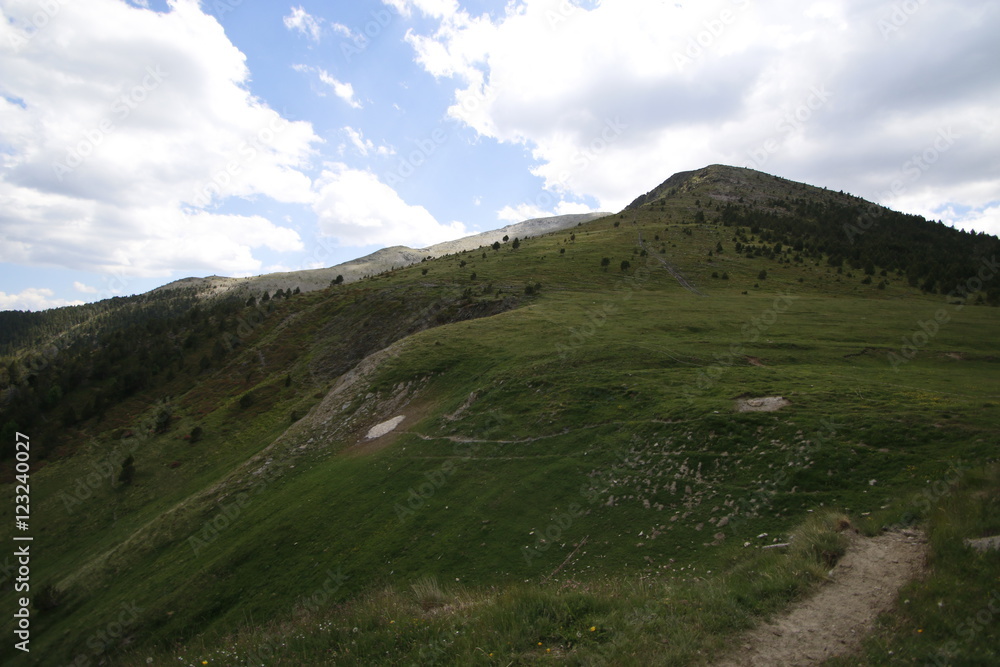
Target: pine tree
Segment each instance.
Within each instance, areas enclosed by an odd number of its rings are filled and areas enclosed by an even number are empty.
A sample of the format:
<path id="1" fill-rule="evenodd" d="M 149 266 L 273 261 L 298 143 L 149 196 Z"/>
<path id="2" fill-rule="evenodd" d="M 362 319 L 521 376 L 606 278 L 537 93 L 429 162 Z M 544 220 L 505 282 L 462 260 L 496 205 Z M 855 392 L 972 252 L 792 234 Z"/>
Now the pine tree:
<path id="1" fill-rule="evenodd" d="M 119 475 L 118 480 L 123 486 L 127 486 L 131 484 L 134 478 L 135 473 L 134 458 L 131 454 L 123 461 Z"/>

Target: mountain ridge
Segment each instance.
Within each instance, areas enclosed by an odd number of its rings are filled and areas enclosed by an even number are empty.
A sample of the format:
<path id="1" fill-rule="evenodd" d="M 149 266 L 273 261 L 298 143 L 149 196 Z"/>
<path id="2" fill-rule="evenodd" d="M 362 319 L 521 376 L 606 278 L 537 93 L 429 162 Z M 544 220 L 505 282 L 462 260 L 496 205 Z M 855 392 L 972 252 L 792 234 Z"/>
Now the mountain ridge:
<path id="1" fill-rule="evenodd" d="M 500 242 L 506 236 L 522 239 L 562 230 L 612 214 L 605 212 L 593 212 L 584 214 L 570 214 L 529 219 L 487 231 L 417 249 L 404 246 L 390 246 L 361 257 L 326 268 L 271 273 L 247 278 L 232 278 L 215 276 L 203 278 L 190 277 L 171 282 L 152 291 L 161 291 L 194 288 L 203 296 L 219 296 L 233 291 L 244 297 L 259 295 L 266 291 L 272 293 L 279 289 L 299 289 L 304 292 L 327 288 L 339 274 L 347 284 L 393 269 L 406 267 L 424 260 L 455 253 L 471 251 Z"/>

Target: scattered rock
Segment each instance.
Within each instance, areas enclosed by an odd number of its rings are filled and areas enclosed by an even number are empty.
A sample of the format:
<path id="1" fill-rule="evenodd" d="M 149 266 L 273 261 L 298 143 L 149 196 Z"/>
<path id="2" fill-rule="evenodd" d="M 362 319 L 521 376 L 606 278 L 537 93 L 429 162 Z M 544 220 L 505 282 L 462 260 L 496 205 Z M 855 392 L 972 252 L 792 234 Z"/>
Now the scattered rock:
<path id="1" fill-rule="evenodd" d="M 736 410 L 739 412 L 772 412 L 791 404 L 791 402 L 783 397 L 779 396 L 769 396 L 771 397 L 740 398 L 736 400 Z"/>
<path id="2" fill-rule="evenodd" d="M 1000 535 L 976 539 L 967 539 L 963 542 L 968 546 L 980 552 L 985 553 L 992 550 L 1000 550 Z"/>
<path id="3" fill-rule="evenodd" d="M 444 416 L 447 421 L 454 421 L 460 418 L 464 411 L 470 407 L 477 399 L 477 392 L 471 392 L 463 404 L 458 407 L 455 412 Z"/>

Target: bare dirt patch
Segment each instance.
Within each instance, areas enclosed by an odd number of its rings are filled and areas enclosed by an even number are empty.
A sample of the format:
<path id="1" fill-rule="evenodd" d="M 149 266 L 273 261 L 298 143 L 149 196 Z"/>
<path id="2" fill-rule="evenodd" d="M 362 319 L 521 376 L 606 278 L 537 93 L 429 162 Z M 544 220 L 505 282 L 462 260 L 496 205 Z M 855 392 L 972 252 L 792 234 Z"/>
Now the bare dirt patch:
<path id="1" fill-rule="evenodd" d="M 747 397 L 736 399 L 736 410 L 739 412 L 773 412 L 791 404 L 791 402 L 783 397 L 779 396 L 772 396 L 768 397 Z"/>
<path id="2" fill-rule="evenodd" d="M 798 666 L 815 665 L 835 656 L 847 655 L 859 649 L 863 638 L 871 628 L 878 615 L 890 609 L 900 588 L 924 570 L 927 549 L 925 537 L 917 531 L 906 530 L 869 538 L 854 535 L 848 551 L 831 573 L 831 582 L 825 585 L 812 597 L 796 605 L 786 614 L 751 631 L 737 640 L 733 656 L 717 663 L 717 667 Z"/>

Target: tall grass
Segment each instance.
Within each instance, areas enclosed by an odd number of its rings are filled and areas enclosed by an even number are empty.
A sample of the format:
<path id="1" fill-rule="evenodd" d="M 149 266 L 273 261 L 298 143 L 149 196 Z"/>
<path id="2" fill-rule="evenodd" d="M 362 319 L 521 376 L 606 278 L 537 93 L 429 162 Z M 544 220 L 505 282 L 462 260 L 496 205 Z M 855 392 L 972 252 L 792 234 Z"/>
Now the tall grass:
<path id="1" fill-rule="evenodd" d="M 793 547 L 786 550 L 746 548 L 739 544 L 727 547 L 729 564 L 724 570 L 704 575 L 666 579 L 615 577 L 541 585 L 527 581 L 502 587 L 442 586 L 434 577 L 420 577 L 407 588 L 386 588 L 364 594 L 344 605 L 323 608 L 245 630 L 214 643 L 199 642 L 152 657 L 154 665 L 218 664 L 245 665 L 379 664 L 512 665 L 554 659 L 573 665 L 701 664 L 726 650 L 730 637 L 761 622 L 812 589 L 824 577 L 833 553 L 844 553 L 843 514 L 812 517 L 793 533 Z M 128 664 L 142 656 L 134 654 L 121 664 Z"/>

